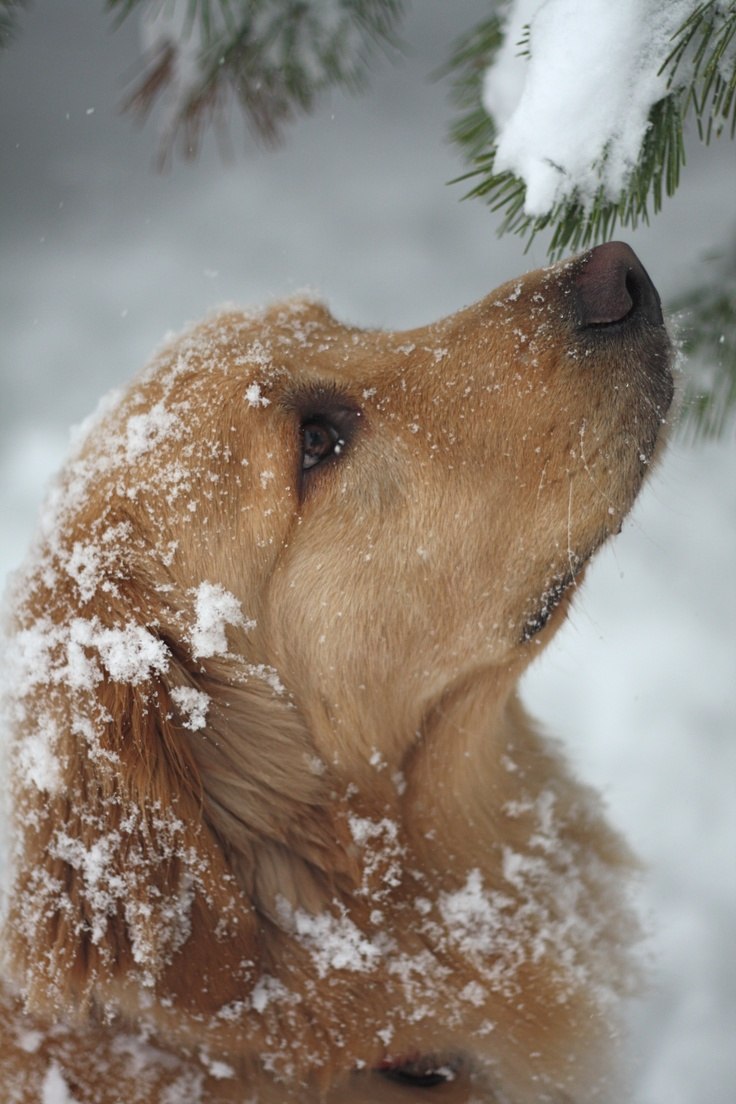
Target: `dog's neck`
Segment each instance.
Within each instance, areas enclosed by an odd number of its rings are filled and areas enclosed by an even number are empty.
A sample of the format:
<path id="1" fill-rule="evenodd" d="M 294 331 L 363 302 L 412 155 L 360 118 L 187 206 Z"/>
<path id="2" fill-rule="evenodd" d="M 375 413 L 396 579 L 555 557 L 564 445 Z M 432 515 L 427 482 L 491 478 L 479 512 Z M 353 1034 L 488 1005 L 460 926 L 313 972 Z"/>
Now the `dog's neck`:
<path id="1" fill-rule="evenodd" d="M 537 741 L 533 726 L 514 693 L 515 672 L 491 670 L 474 676 L 445 695 L 427 714 L 401 765 L 405 786 L 402 803 L 408 821 L 428 838 L 439 835 L 447 848 L 453 840 L 467 863 L 469 835 L 473 838 L 473 823 L 478 817 L 485 823 L 509 802 L 519 798 L 530 741 Z"/>

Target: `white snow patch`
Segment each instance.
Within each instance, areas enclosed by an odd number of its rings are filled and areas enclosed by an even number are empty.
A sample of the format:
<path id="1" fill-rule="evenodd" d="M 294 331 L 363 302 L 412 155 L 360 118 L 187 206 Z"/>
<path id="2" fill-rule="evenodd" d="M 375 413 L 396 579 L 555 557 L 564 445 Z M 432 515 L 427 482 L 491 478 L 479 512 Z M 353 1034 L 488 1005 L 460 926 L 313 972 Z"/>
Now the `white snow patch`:
<path id="1" fill-rule="evenodd" d="M 246 667 L 247 673 L 253 677 L 257 678 L 269 685 L 276 695 L 283 696 L 286 694 L 286 690 L 276 669 L 266 664 L 248 664 Z M 255 627 L 255 622 L 248 622 L 248 627 Z"/>
<path id="2" fill-rule="evenodd" d="M 151 929 L 151 910 L 148 904 L 130 899 L 125 906 L 125 917 L 131 941 L 131 947 L 135 961 L 146 968 L 142 976 L 143 983 L 151 987 L 155 984 L 154 972 L 160 965 L 161 957 L 168 959 L 186 943 L 191 934 L 191 913 L 195 895 L 194 879 L 185 873 L 181 880 L 176 894 L 162 905 L 155 934 Z"/>
<path id="3" fill-rule="evenodd" d="M 17 763 L 23 778 L 40 791 L 53 795 L 59 792 L 62 782 L 61 765 L 56 754 L 55 747 L 58 736 L 57 726 L 51 717 L 41 715 L 34 726 L 20 743 L 17 754 Z"/>
<path id="4" fill-rule="evenodd" d="M 476 981 L 471 981 L 460 991 L 459 996 L 460 1000 L 465 1001 L 471 1004 L 475 1007 L 482 1007 L 488 996 L 487 990 Z"/>
<path id="5" fill-rule="evenodd" d="M 200 1052 L 200 1060 L 211 1077 L 217 1080 L 234 1079 L 237 1073 L 232 1066 L 221 1060 L 214 1059 L 206 1052 Z"/>
<path id="6" fill-rule="evenodd" d="M 398 838 L 398 827 L 396 822 L 386 817 L 378 821 L 374 821 L 369 818 L 359 816 L 354 814 L 349 816 L 348 821 L 352 837 L 356 844 L 362 847 L 369 843 L 384 836 L 391 845 L 395 844 Z"/>
<path id="7" fill-rule="evenodd" d="M 260 385 L 256 382 L 252 382 L 247 388 L 245 394 L 246 401 L 250 407 L 264 407 L 270 405 L 270 400 L 262 394 Z"/>
<path id="8" fill-rule="evenodd" d="M 464 954 L 482 955 L 492 947 L 505 927 L 505 922 L 502 909 L 511 903 L 507 898 L 496 899 L 484 889 L 482 875 L 478 869 L 473 869 L 469 873 L 462 888 L 452 893 L 441 893 L 439 899 L 440 912 L 451 936 L 460 946 Z"/>
<path id="9" fill-rule="evenodd" d="M 73 546 L 71 555 L 64 565 L 67 573 L 76 581 L 82 601 L 88 601 L 94 596 L 99 582 L 101 567 L 101 556 L 99 546 L 93 543 L 84 543 L 77 541 Z"/>
<path id="10" fill-rule="evenodd" d="M 78 1104 L 77 1100 L 71 1093 L 58 1063 L 51 1061 L 41 1086 L 41 1093 L 40 1104 Z"/>
<path id="11" fill-rule="evenodd" d="M 115 408 L 121 402 L 124 393 L 122 389 L 114 389 L 103 396 L 99 400 L 95 409 L 79 423 L 71 428 L 69 437 L 70 443 L 70 456 L 75 456 L 80 452 L 93 432 Z"/>
<path id="12" fill-rule="evenodd" d="M 26 1030 L 19 1030 L 16 1041 L 18 1046 L 25 1052 L 31 1054 L 36 1053 L 43 1042 L 44 1036 L 39 1030 L 32 1029 Z"/>
<path id="13" fill-rule="evenodd" d="M 56 834 L 49 848 L 50 855 L 67 863 L 80 874 L 84 884 L 85 896 L 91 907 L 92 915 L 90 919 L 90 938 L 93 944 L 98 944 L 106 932 L 108 917 L 114 914 L 117 900 L 125 894 L 125 888 L 121 879 L 110 874 L 114 857 L 120 844 L 120 834 L 116 832 L 101 835 L 87 848 L 81 840 L 60 829 Z"/>
<path id="14" fill-rule="evenodd" d="M 361 850 L 361 858 L 363 870 L 361 893 L 370 895 L 373 902 L 380 905 L 393 889 L 400 885 L 403 875 L 404 848 L 401 843 L 399 829 L 396 822 L 387 817 L 377 821 L 351 814 L 348 819 L 349 827 L 354 841 Z"/>
<path id="15" fill-rule="evenodd" d="M 126 426 L 126 460 L 131 463 L 147 452 L 153 449 L 173 432 L 179 424 L 179 420 L 176 415 L 166 409 L 162 402 L 158 402 L 146 412 L 129 417 Z"/>
<path id="16" fill-rule="evenodd" d="M 100 587 L 104 590 L 112 589 L 111 581 L 105 579 L 105 571 L 110 568 L 132 534 L 132 526 L 127 521 L 107 528 L 103 533 L 100 540 L 90 541 L 75 541 L 70 553 L 60 555 L 64 570 L 76 582 L 82 601 L 90 601 Z"/>
<path id="17" fill-rule="evenodd" d="M 39 618 L 33 627 L 19 632 L 14 638 L 14 648 L 11 656 L 12 680 L 9 684 L 13 686 L 16 697 L 21 698 L 38 685 L 65 684 L 70 690 L 91 690 L 103 677 L 101 666 L 113 680 L 136 685 L 168 668 L 169 650 L 150 630 L 133 622 L 119 627 L 104 628 L 97 617 L 89 619 L 76 617 L 66 625 L 55 625 L 49 618 Z"/>
<path id="18" fill-rule="evenodd" d="M 298 994 L 290 992 L 279 979 L 267 974 L 263 974 L 254 986 L 250 998 L 250 1004 L 253 1010 L 261 1014 L 274 1002 L 282 1005 L 299 1003 L 301 999 Z M 232 1017 L 226 1014 L 225 1010 L 221 1010 L 220 1016 L 224 1019 L 231 1019 Z"/>
<path id="19" fill-rule="evenodd" d="M 255 627 L 255 622 L 246 618 L 236 597 L 220 585 L 205 581 L 200 584 L 195 593 L 195 624 L 191 632 L 190 640 L 194 659 L 228 655 L 228 648 L 226 630 L 228 625 L 248 631 Z"/>
<path id="20" fill-rule="evenodd" d="M 164 1088 L 160 1095 L 160 1104 L 202 1104 L 203 1100 L 204 1080 L 204 1075 L 197 1071 L 186 1071 L 173 1082 Z"/>
<path id="21" fill-rule="evenodd" d="M 154 673 L 163 673 L 168 668 L 169 652 L 163 642 L 155 637 L 149 630 L 142 626 L 134 624 L 129 624 L 123 628 L 101 629 L 94 631 L 90 637 L 90 644 L 97 649 L 103 664 L 111 678 L 115 681 L 135 685 L 148 679 Z"/>
<path id="22" fill-rule="evenodd" d="M 210 699 L 208 695 L 191 687 L 176 687 L 171 690 L 171 698 L 182 716 L 184 726 L 192 731 L 198 731 L 206 727 L 207 712 L 210 704 Z"/>
<path id="23" fill-rule="evenodd" d="M 278 914 L 284 929 L 291 933 L 310 953 L 319 978 L 324 978 L 333 970 L 345 970 L 357 973 L 371 972 L 376 966 L 381 957 L 380 949 L 366 938 L 360 930 L 346 914 L 336 915 L 325 913 L 313 915 L 301 909 L 295 909 L 281 896 L 277 901 Z"/>

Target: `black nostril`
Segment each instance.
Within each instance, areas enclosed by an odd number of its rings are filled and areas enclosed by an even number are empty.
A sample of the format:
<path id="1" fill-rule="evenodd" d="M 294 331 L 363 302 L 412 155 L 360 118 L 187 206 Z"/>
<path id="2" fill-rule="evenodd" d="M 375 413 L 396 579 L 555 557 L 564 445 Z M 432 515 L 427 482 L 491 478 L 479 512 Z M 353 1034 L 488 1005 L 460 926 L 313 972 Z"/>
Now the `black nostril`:
<path id="1" fill-rule="evenodd" d="M 663 319 L 660 298 L 650 278 L 633 250 L 623 242 L 610 242 L 593 249 L 582 257 L 574 278 L 574 289 L 577 318 L 580 327 L 604 327 L 635 318 L 643 319 L 653 325 L 663 325 Z"/>

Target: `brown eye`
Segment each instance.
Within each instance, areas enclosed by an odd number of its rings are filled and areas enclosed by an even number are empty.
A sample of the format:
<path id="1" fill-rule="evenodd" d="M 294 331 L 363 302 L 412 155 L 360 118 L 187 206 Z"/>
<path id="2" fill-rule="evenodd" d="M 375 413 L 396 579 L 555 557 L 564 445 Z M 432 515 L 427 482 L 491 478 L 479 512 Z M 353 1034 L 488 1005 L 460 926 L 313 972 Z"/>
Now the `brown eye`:
<path id="1" fill-rule="evenodd" d="M 334 426 L 326 422 L 310 421 L 304 423 L 301 428 L 302 444 L 302 470 L 310 470 L 331 456 L 338 455 L 345 443 L 338 431 Z"/>

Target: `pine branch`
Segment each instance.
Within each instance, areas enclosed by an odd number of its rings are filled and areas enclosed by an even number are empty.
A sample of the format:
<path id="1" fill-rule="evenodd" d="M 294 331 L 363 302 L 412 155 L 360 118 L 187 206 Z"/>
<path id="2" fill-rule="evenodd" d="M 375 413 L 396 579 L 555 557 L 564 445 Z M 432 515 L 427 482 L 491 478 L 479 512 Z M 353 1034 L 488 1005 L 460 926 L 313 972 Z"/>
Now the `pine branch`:
<path id="1" fill-rule="evenodd" d="M 457 72 L 451 91 L 451 102 L 460 113 L 450 132 L 451 139 L 463 148 L 469 158 L 480 157 L 495 142 L 496 130 L 494 121 L 481 104 L 481 91 L 484 73 L 503 42 L 503 26 L 501 16 L 493 15 L 456 42 L 452 55 L 446 64 L 435 73 L 437 80 Z"/>
<path id="2" fill-rule="evenodd" d="M 26 5 L 26 0 L 0 0 L 0 50 L 7 47 L 13 39 L 16 33 L 20 9 Z"/>
<path id="3" fill-rule="evenodd" d="M 178 138 L 186 156 L 195 156 L 208 123 L 223 120 L 228 103 L 238 102 L 257 135 L 266 142 L 278 142 L 285 125 L 300 113 L 311 112 L 320 96 L 332 86 L 358 92 L 366 84 L 368 67 L 377 49 L 387 50 L 398 47 L 395 31 L 406 0 L 296 0 L 176 0 L 170 11 L 179 16 L 179 27 L 169 20 L 169 33 L 163 36 L 127 102 L 126 107 L 145 118 L 159 101 L 169 100 L 168 132 L 164 139 L 165 152 L 170 153 Z M 108 6 L 122 19 L 151 0 L 107 0 Z"/>
<path id="4" fill-rule="evenodd" d="M 733 248 L 729 263 L 713 282 L 689 293 L 671 305 L 684 350 L 688 360 L 688 377 L 683 404 L 683 426 L 685 433 L 697 438 L 722 436 L 736 414 L 736 248 Z"/>
<path id="5" fill-rule="evenodd" d="M 696 9 L 680 30 L 677 43 L 662 68 L 670 71 L 669 84 L 673 86 L 679 69 L 688 63 L 692 70 L 690 102 L 697 119 L 700 137 L 707 145 L 714 136 L 719 137 L 727 125 L 730 116 L 730 138 L 736 134 L 736 3 L 726 5 L 715 0 L 709 0 Z"/>

